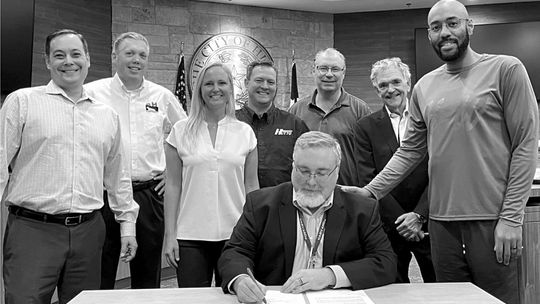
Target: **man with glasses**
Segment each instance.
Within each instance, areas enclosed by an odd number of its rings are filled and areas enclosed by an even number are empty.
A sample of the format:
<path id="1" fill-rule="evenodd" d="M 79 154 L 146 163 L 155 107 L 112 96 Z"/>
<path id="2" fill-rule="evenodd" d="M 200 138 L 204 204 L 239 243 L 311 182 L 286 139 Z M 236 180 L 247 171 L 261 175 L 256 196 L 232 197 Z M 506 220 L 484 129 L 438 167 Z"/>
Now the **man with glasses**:
<path id="1" fill-rule="evenodd" d="M 223 278 L 223 291 L 237 294 L 239 302 L 259 302 L 263 299 L 267 285 L 283 285 L 282 292 L 293 293 L 330 288 L 350 287 L 355 290 L 369 288 L 391 283 L 395 280 L 396 270 L 395 256 L 381 225 L 376 202 L 352 193 L 344 193 L 336 184 L 341 156 L 340 146 L 332 136 L 322 132 L 310 131 L 300 136 L 295 145 L 293 155 L 292 181 L 275 186 L 248 193 L 243 213 L 222 253 L 218 266 Z M 257 283 L 247 275 L 247 269 L 252 269 Z"/>
<path id="2" fill-rule="evenodd" d="M 277 185 L 290 180 L 293 148 L 298 137 L 309 130 L 305 123 L 293 114 L 275 107 L 274 102 L 277 90 L 277 70 L 272 62 L 261 62 L 255 61 L 248 65 L 246 72 L 245 86 L 248 92 L 248 100 L 244 107 L 236 111 L 236 115 L 239 120 L 245 122 L 251 126 L 257 138 L 258 160 L 258 175 L 260 188 Z"/>
<path id="3" fill-rule="evenodd" d="M 409 67 L 398 58 L 387 58 L 378 61 L 372 65 L 371 76 L 372 84 L 384 105 L 380 110 L 361 119 L 355 126 L 355 155 L 358 165 L 358 172 L 360 185 L 365 185 L 372 180 L 375 175 L 382 170 L 403 141 L 409 116 L 408 94 L 411 86 Z M 409 266 L 413 253 L 420 268 L 424 282 L 435 282 L 435 275 L 431 257 L 429 236 L 424 233 L 427 229 L 426 221 L 428 214 L 427 188 L 428 182 L 428 160 L 427 155 L 418 166 L 396 187 L 387 195 L 381 198 L 379 206 L 384 229 L 387 233 L 393 249 L 397 256 L 398 268 L 398 275 L 397 282 L 409 283 Z"/>
<path id="4" fill-rule="evenodd" d="M 425 75 L 414 88 L 410 106 L 411 116 L 407 134 L 401 146 L 383 171 L 361 191 L 365 196 L 383 197 L 396 185 L 429 153 L 429 171 L 430 229 L 433 262 L 438 281 L 470 281 L 507 303 L 519 303 L 517 260 L 522 251 L 522 227 L 525 207 L 536 167 L 538 140 L 538 109 L 534 93 L 524 65 L 514 57 L 502 55 L 478 54 L 470 48 L 469 39 L 474 27 L 466 9 L 460 2 L 453 0 L 441 0 L 433 6 L 428 15 L 429 39 L 436 53 L 446 64 Z"/>
<path id="5" fill-rule="evenodd" d="M 343 155 L 338 183 L 346 185 L 358 185 L 356 173 L 356 166 L 352 149 L 351 139 L 352 128 L 358 119 L 372 113 L 364 101 L 346 92 L 342 86 L 346 71 L 345 58 L 340 52 L 333 48 L 328 48 L 317 53 L 314 60 L 313 72 L 316 88 L 312 95 L 302 99 L 292 105 L 289 111 L 303 120 L 311 130 L 322 131 L 335 137 L 341 146 Z"/>

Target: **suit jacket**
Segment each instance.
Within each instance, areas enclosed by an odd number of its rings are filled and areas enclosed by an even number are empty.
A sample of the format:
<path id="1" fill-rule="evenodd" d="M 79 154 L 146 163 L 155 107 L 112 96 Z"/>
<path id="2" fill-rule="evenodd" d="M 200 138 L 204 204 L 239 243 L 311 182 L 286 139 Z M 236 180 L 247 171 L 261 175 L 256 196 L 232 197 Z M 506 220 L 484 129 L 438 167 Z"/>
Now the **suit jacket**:
<path id="1" fill-rule="evenodd" d="M 385 166 L 399 147 L 387 110 L 383 107 L 382 109 L 363 118 L 358 121 L 355 127 L 355 151 L 357 163 L 358 177 L 361 186 L 368 184 Z M 379 201 L 380 207 L 381 217 L 386 229 L 395 229 L 395 221 L 401 214 L 413 211 L 427 218 L 429 209 L 427 197 L 428 173 L 428 156 L 398 185 L 386 196 Z"/>
<path id="2" fill-rule="evenodd" d="M 253 268 L 256 279 L 266 285 L 283 285 L 291 275 L 295 253 L 297 229 L 297 210 L 292 203 L 293 184 L 287 182 L 274 187 L 264 188 L 248 194 L 242 215 L 233 231 L 230 239 L 225 246 L 218 263 L 218 268 L 223 279 L 223 291 L 228 292 L 227 286 L 232 279 L 238 275 L 246 272 L 246 268 Z M 335 187 L 333 205 L 327 212 L 327 219 L 323 247 L 323 265 L 337 265 L 341 266 L 351 282 L 353 290 L 379 286 L 394 282 L 396 274 L 396 260 L 388 239 L 382 228 L 376 202 L 351 193 L 346 193 Z"/>

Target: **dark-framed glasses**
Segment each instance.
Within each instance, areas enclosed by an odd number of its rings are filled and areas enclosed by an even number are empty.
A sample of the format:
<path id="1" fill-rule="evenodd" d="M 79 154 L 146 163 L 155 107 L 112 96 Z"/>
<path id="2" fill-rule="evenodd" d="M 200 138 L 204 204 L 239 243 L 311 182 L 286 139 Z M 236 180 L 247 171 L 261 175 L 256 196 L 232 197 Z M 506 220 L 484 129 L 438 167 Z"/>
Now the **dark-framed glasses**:
<path id="1" fill-rule="evenodd" d="M 316 66 L 316 68 L 320 74 L 326 74 L 330 71 L 332 74 L 336 74 L 341 72 L 344 71 L 345 68 L 336 67 L 320 66 Z"/>
<path id="2" fill-rule="evenodd" d="M 442 22 L 433 22 L 428 26 L 428 30 L 432 33 L 437 34 L 441 32 L 443 28 L 443 26 L 446 26 L 449 30 L 453 31 L 459 28 L 460 28 L 464 21 L 468 22 L 471 19 L 465 18 L 449 18 Z"/>
<path id="3" fill-rule="evenodd" d="M 313 173 L 311 171 L 304 169 L 299 168 L 293 162 L 293 165 L 295 169 L 301 176 L 307 180 L 309 180 L 312 176 L 315 180 L 319 181 L 322 181 L 328 179 L 331 174 L 338 168 L 337 164 L 332 170 L 327 173 L 323 173 L 319 172 Z"/>

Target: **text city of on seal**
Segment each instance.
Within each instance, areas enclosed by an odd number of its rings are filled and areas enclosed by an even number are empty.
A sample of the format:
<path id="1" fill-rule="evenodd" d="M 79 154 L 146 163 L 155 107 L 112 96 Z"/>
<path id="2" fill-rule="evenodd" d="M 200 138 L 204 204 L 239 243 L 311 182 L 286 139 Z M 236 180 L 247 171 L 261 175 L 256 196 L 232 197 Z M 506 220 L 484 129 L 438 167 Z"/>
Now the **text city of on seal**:
<path id="1" fill-rule="evenodd" d="M 244 83 L 247 65 L 254 61 L 261 61 L 274 62 L 268 51 L 257 41 L 253 38 L 243 34 L 235 33 L 222 33 L 211 37 L 205 41 L 199 46 L 194 54 L 190 65 L 188 77 L 191 93 L 201 70 L 208 65 L 216 62 L 220 62 L 228 66 L 232 72 L 235 96 L 237 109 L 247 102 L 247 92 Z"/>

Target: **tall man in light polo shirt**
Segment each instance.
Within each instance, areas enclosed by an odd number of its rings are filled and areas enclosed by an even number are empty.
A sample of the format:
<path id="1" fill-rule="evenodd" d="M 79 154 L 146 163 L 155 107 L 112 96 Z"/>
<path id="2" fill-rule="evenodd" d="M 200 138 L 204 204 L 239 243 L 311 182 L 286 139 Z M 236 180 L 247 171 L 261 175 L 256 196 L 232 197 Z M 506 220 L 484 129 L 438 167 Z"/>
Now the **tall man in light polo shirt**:
<path id="1" fill-rule="evenodd" d="M 364 101 L 346 92 L 342 86 L 346 71 L 345 56 L 333 47 L 320 51 L 316 54 L 312 73 L 317 87 L 311 96 L 303 98 L 293 105 L 289 110 L 305 122 L 311 131 L 321 131 L 336 137 L 341 147 L 343 156 L 340 168 L 340 175 L 338 179 L 338 184 L 347 185 L 358 185 L 356 174 L 352 143 L 352 129 L 357 120 L 372 112 Z"/>
<path id="2" fill-rule="evenodd" d="M 83 36 L 71 30 L 61 30 L 47 36 L 45 45 L 46 63 L 52 79 L 46 86 L 20 89 L 8 96 L 0 112 L 0 197 L 5 193 L 5 202 L 10 210 L 4 242 L 4 259 L 3 276 L 5 284 L 5 298 L 7 304 L 32 303 L 49 304 L 54 291 L 58 287 L 59 304 L 67 303 L 82 290 L 99 289 L 101 252 L 105 235 L 105 226 L 99 210 L 103 205 L 103 185 L 110 195 L 109 204 L 120 224 L 121 236 L 121 253 L 125 261 L 132 260 L 136 250 L 135 229 L 138 207 L 133 200 L 128 172 L 124 169 L 123 152 L 119 116 L 109 107 L 97 102 L 87 94 L 83 87 L 90 63 L 87 44 Z M 8 166 L 13 170 L 9 177 Z"/>
<path id="3" fill-rule="evenodd" d="M 237 118 L 251 126 L 257 138 L 258 162 L 258 176 L 260 188 L 277 185 L 290 180 L 292 165 L 292 157 L 294 145 L 298 137 L 309 130 L 305 123 L 299 118 L 292 114 L 275 107 L 274 102 L 277 90 L 277 71 L 272 62 L 253 62 L 247 66 L 245 83 L 248 93 L 248 102 L 244 107 L 236 111 Z"/>
<path id="4" fill-rule="evenodd" d="M 165 178 L 165 161 L 163 141 L 175 122 L 186 117 L 177 100 L 169 90 L 145 79 L 149 53 L 149 43 L 143 35 L 131 31 L 118 36 L 113 45 L 112 59 L 117 68 L 117 72 L 113 77 L 95 81 L 86 85 L 89 94 L 114 108 L 120 116 L 127 164 L 131 171 L 135 201 L 140 205 L 140 212 L 137 221 L 137 239 L 139 244 L 138 255 L 130 264 L 131 288 L 160 288 L 161 252 L 163 240 L 163 197 Z M 105 205 L 103 213 L 107 226 L 107 236 L 103 252 L 101 288 L 111 290 L 114 286 L 118 263 L 119 251 L 118 243 L 119 239 L 118 228 L 109 209 Z"/>

